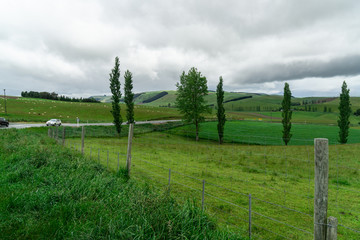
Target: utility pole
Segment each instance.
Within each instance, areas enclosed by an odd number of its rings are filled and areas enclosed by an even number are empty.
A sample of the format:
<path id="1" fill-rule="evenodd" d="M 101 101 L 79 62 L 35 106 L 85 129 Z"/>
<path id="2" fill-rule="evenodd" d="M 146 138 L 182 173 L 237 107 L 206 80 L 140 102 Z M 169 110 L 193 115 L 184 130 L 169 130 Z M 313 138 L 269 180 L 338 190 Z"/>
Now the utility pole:
<path id="1" fill-rule="evenodd" d="M 7 112 L 6 101 L 6 92 L 5 94 L 6 89 L 4 89 L 4 95 L 5 109 L 5 113 L 7 116 Z"/>

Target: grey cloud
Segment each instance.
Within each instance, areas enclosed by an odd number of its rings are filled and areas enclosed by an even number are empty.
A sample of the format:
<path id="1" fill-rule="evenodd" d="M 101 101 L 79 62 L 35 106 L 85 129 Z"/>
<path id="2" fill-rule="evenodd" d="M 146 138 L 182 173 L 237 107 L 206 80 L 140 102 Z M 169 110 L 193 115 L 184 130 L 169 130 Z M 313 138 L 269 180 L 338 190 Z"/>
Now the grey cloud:
<path id="1" fill-rule="evenodd" d="M 39 3 L 24 3 L 25 8 L 12 7 L 0 13 L 4 21 L 0 21 L 0 50 L 6 50 L 8 46 L 14 46 L 15 51 L 0 55 L 0 85 L 6 88 L 27 88 L 19 90 L 44 90 L 55 91 L 63 94 L 104 93 L 108 92 L 108 74 L 113 66 L 114 57 L 119 55 L 122 73 L 127 68 L 134 73 L 134 91 L 141 91 L 167 89 L 174 89 L 182 71 L 195 65 L 208 79 L 209 88 L 215 88 L 219 76 L 223 74 L 228 90 L 237 89 L 243 84 L 270 82 L 314 77 L 325 78 L 336 76 L 355 76 L 360 74 L 360 44 L 357 40 L 359 35 L 360 23 L 358 15 L 360 2 L 355 0 L 337 0 L 315 1 L 311 0 L 297 1 L 240 1 L 236 0 L 216 1 L 199 0 L 171 1 L 153 0 L 149 1 L 131 0 L 119 1 L 115 0 L 103 1 L 94 0 L 88 3 L 65 1 L 55 9 L 45 2 Z M 52 66 L 41 59 L 55 59 Z M 25 64 L 21 64 L 24 55 L 29 59 Z M 306 60 L 301 59 L 328 59 L 330 61 Z M 299 61 L 289 61 L 289 59 L 300 59 Z"/>
<path id="2" fill-rule="evenodd" d="M 353 76 L 360 75 L 360 55 L 353 55 L 333 59 L 328 61 L 311 60 L 307 61 L 294 61 L 287 63 L 275 63 L 262 66 L 255 66 L 236 73 L 235 76 L 240 76 L 232 82 L 235 84 L 244 82 L 259 83 L 279 81 L 292 80 L 316 77 L 319 78 L 326 78 L 338 76 Z"/>

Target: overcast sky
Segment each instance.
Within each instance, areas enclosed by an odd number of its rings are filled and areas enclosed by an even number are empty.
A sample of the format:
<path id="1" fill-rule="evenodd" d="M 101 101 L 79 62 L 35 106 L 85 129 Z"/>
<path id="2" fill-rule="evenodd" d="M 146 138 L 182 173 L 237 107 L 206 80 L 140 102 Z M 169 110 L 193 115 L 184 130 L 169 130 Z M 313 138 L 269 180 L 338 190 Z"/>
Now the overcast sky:
<path id="1" fill-rule="evenodd" d="M 9 95 L 18 95 L 22 91 L 54 91 L 60 94 L 86 97 L 92 95 L 109 94 L 109 74 L 114 64 L 114 59 L 117 55 L 120 60 L 121 80 L 123 84 L 123 74 L 127 68 L 133 73 L 134 91 L 138 92 L 154 90 L 175 90 L 181 73 L 195 67 L 207 77 L 209 89 L 215 89 L 220 75 L 224 77 L 224 90 L 282 94 L 285 81 L 289 83 L 294 96 L 338 96 L 342 82 L 346 80 L 352 96 L 360 96 L 360 0 L 253 0 L 249 1 L 231 0 L 216 1 L 208 0 L 182 0 L 176 1 L 154 0 L 50 0 L 0 0 L 0 89 L 6 89 Z"/>

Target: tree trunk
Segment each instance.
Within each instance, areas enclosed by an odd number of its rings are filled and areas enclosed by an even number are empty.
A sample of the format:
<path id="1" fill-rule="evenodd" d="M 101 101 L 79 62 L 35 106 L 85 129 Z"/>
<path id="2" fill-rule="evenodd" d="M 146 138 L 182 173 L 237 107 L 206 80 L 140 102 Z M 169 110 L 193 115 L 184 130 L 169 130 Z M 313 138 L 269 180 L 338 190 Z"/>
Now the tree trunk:
<path id="1" fill-rule="evenodd" d="M 199 129 L 198 122 L 195 123 L 196 127 L 196 141 L 199 141 L 199 135 L 198 137 L 199 133 Z"/>

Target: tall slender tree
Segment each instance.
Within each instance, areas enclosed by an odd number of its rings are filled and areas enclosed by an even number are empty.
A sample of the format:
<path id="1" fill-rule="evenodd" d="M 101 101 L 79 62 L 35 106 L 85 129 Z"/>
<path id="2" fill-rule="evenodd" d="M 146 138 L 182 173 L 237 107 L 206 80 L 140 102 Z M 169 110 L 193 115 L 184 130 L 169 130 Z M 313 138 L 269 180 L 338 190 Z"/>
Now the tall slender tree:
<path id="1" fill-rule="evenodd" d="M 218 122 L 217 126 L 219 139 L 219 144 L 221 144 L 223 143 L 224 131 L 224 127 L 226 120 L 226 118 L 224 106 L 223 102 L 224 102 L 223 80 L 222 76 L 221 75 L 217 87 L 217 92 L 216 90 L 217 100 L 217 116 Z"/>
<path id="2" fill-rule="evenodd" d="M 121 109 L 120 104 L 121 93 L 120 88 L 120 83 L 119 78 L 120 76 L 119 59 L 117 56 L 115 59 L 115 65 L 110 74 L 110 80 L 109 78 L 110 84 L 110 88 L 112 95 L 111 100 L 112 98 L 112 108 L 111 112 L 113 116 L 113 122 L 116 128 L 117 133 L 120 135 L 121 131 L 122 118 L 120 113 Z"/>
<path id="3" fill-rule="evenodd" d="M 201 72 L 198 72 L 196 68 L 192 67 L 186 75 L 184 71 L 180 77 L 180 84 L 179 81 L 176 85 L 177 89 L 176 105 L 181 113 L 183 114 L 183 118 L 186 122 L 195 124 L 196 137 L 196 141 L 200 140 L 199 139 L 199 130 L 200 122 L 204 121 L 203 114 L 212 110 L 206 105 L 204 97 L 208 94 L 207 81 L 205 76 L 202 76 Z"/>
<path id="4" fill-rule="evenodd" d="M 338 108 L 340 112 L 338 121 L 339 131 L 339 141 L 342 145 L 343 144 L 347 143 L 347 139 L 349 134 L 349 127 L 350 123 L 349 118 L 351 114 L 351 108 L 349 92 L 350 91 L 347 87 L 347 85 L 345 81 L 344 81 L 342 86 L 342 90 L 340 96 L 340 101 L 339 106 Z"/>
<path id="5" fill-rule="evenodd" d="M 289 84 L 287 83 L 285 83 L 284 91 L 284 95 L 282 103 L 282 119 L 283 129 L 282 134 L 283 132 L 283 137 L 282 137 L 285 144 L 286 146 L 290 140 L 292 136 L 291 132 L 290 134 L 291 126 L 291 119 L 292 115 L 291 106 L 291 92 L 289 88 Z"/>
<path id="6" fill-rule="evenodd" d="M 133 100 L 134 98 L 134 94 L 132 91 L 133 87 L 132 74 L 128 69 L 125 73 L 124 77 L 125 81 L 124 90 L 124 102 L 126 103 L 127 109 L 127 113 L 126 115 L 128 124 L 134 123 L 134 104 Z"/>

